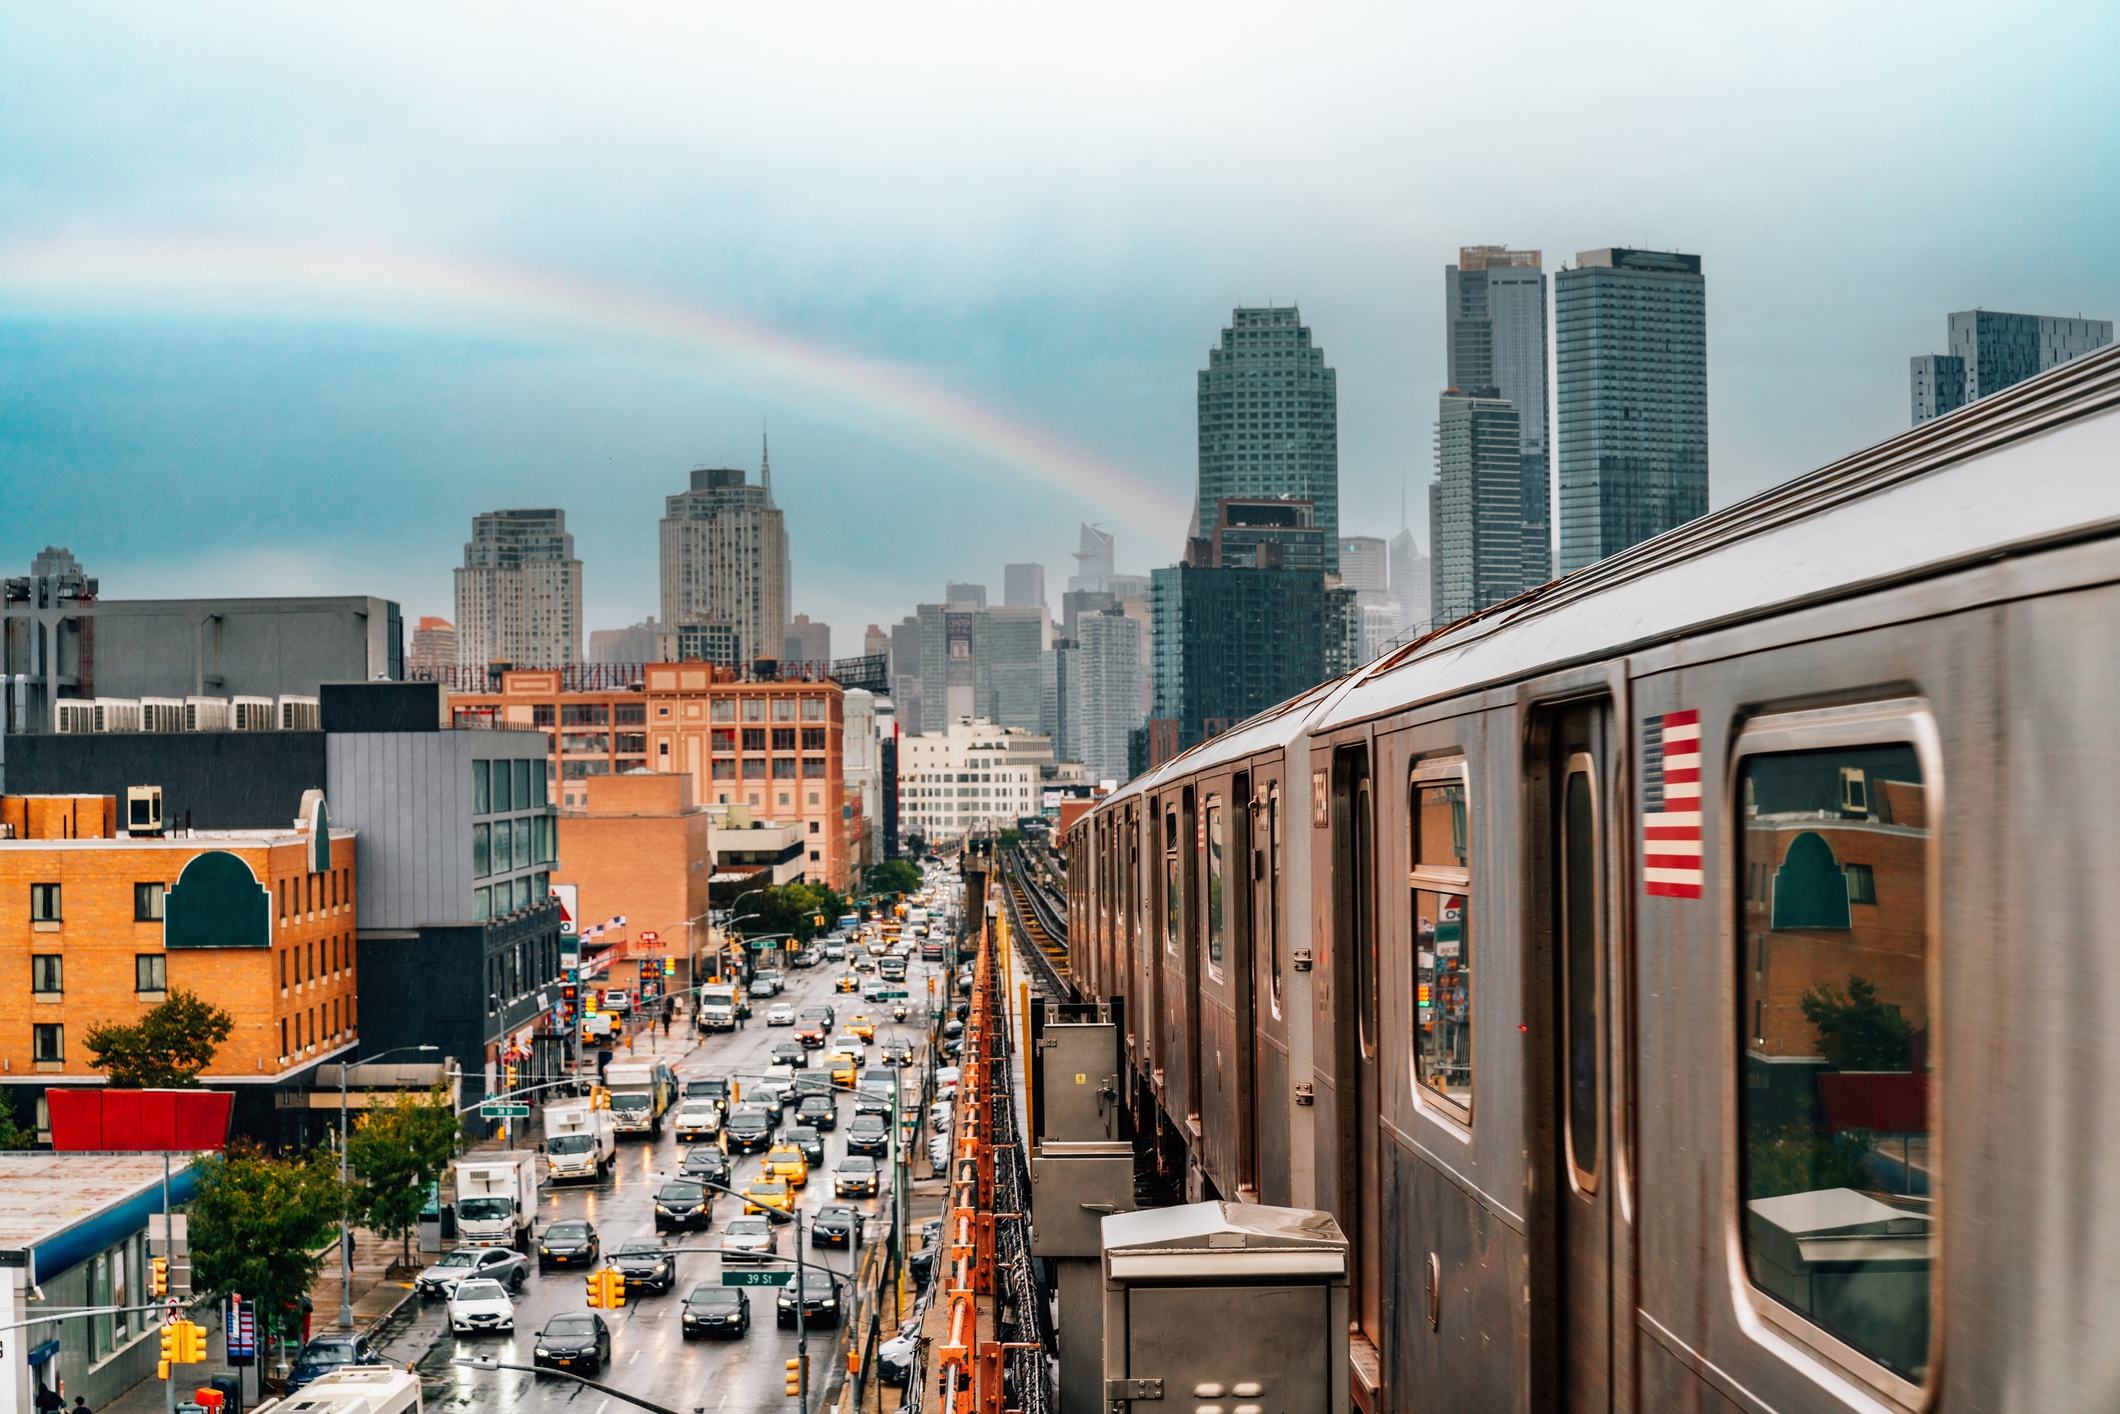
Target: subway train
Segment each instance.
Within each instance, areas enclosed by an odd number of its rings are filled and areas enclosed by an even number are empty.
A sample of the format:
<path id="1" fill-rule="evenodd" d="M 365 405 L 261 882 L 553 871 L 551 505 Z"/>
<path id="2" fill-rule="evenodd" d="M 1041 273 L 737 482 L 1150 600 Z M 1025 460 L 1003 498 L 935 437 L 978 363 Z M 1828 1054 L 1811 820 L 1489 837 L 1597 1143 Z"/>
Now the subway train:
<path id="1" fill-rule="evenodd" d="M 1134 1132 L 1185 1196 L 1330 1209 L 1351 1241 L 1352 1398 L 1363 1411 L 1896 1411 L 2120 1409 L 2120 690 L 2120 349 L 2108 347 L 1475 615 L 1192 747 L 1109 796 L 1064 833 L 1070 975 L 1086 998 L 1116 1001 Z"/>

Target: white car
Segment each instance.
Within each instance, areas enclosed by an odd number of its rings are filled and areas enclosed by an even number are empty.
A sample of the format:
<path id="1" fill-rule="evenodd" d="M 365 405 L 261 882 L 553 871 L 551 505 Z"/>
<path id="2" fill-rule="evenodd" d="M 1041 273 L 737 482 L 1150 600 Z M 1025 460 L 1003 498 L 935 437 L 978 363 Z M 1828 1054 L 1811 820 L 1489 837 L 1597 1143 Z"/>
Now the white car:
<path id="1" fill-rule="evenodd" d="M 954 1103 L 950 1101 L 938 1101 L 929 1108 L 929 1123 L 936 1132 L 945 1132 L 950 1127 L 954 1111 Z"/>
<path id="2" fill-rule="evenodd" d="M 844 960 L 846 953 L 845 946 L 841 943 L 828 943 L 825 949 L 825 958 L 829 961 L 839 961 Z"/>
<path id="3" fill-rule="evenodd" d="M 459 1283 L 448 1301 L 448 1314 L 452 1330 L 460 1335 L 484 1331 L 513 1331 L 515 1324 L 513 1304 L 505 1288 L 497 1280 L 474 1278 Z"/>
<path id="4" fill-rule="evenodd" d="M 710 1100 L 695 1099 L 684 1102 L 675 1122 L 676 1137 L 680 1144 L 688 1144 L 717 1134 L 721 1128 L 722 1118 L 720 1107 Z"/>
<path id="5" fill-rule="evenodd" d="M 765 1217 L 735 1217 L 726 1223 L 721 1243 L 721 1253 L 723 1264 L 755 1262 L 777 1252 L 777 1235 L 774 1224 Z"/>
<path id="6" fill-rule="evenodd" d="M 780 1001 L 769 1008 L 766 1019 L 768 1027 L 793 1026 L 796 1020 L 796 1011 L 792 1004 Z"/>

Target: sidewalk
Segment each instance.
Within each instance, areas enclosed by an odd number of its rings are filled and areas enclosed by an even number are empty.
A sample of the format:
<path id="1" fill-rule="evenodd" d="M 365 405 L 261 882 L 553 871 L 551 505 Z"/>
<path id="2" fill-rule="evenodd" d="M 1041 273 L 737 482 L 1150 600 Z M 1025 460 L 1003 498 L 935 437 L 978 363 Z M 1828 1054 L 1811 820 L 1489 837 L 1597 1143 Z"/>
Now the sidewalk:
<path id="1" fill-rule="evenodd" d="M 357 1330 L 371 1330 L 412 1294 L 410 1280 L 385 1276 L 389 1264 L 399 1259 L 403 1245 L 397 1241 L 386 1242 L 371 1233 L 356 1228 L 352 1281 L 354 1323 Z M 209 1362 L 179 1367 L 176 1384 L 180 1404 L 214 1375 L 228 1372 L 219 1306 L 194 1312 L 194 1318 L 209 1328 Z M 336 1331 L 340 1294 L 340 1276 L 337 1263 L 331 1260 L 311 1288 L 311 1335 Z M 166 1408 L 163 1383 L 150 1377 L 104 1406 L 98 1414 L 159 1414 Z M 261 1370 L 254 1366 L 242 1371 L 245 1409 L 255 1404 Z M 278 1375 L 276 1361 L 261 1372 L 269 1377 Z M 421 1259 L 415 1245 L 414 1261 Z"/>

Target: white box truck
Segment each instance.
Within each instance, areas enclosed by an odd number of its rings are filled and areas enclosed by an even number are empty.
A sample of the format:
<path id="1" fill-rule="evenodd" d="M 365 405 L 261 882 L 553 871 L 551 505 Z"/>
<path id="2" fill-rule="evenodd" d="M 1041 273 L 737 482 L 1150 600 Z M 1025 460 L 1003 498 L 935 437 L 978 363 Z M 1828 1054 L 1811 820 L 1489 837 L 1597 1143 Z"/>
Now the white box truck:
<path id="1" fill-rule="evenodd" d="M 598 1181 L 605 1176 L 616 1155 L 615 1130 L 611 1112 L 586 1100 L 547 1106 L 543 1117 L 545 1137 L 546 1179 L 553 1183 L 568 1181 Z"/>
<path id="2" fill-rule="evenodd" d="M 616 1134 L 659 1137 L 662 1129 L 662 1116 L 674 1099 L 676 1089 L 674 1073 L 660 1061 L 613 1062 L 605 1072 L 604 1083 L 608 1090 L 610 1110 Z"/>
<path id="3" fill-rule="evenodd" d="M 734 1031 L 737 1027 L 739 1000 L 734 985 L 712 984 L 700 988 L 697 1017 L 697 1029 L 702 1032 Z"/>
<path id="4" fill-rule="evenodd" d="M 540 1156 L 531 1151 L 508 1151 L 455 1160 L 453 1164 L 459 1239 L 466 1246 L 510 1246 L 527 1251 L 536 1209 Z"/>

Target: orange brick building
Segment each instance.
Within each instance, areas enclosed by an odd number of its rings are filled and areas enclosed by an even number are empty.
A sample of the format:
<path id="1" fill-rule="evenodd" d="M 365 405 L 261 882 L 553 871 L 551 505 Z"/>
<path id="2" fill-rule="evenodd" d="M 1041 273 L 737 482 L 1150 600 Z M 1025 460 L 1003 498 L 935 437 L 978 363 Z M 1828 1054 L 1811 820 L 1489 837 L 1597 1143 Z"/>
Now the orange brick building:
<path id="1" fill-rule="evenodd" d="M 550 739 L 554 787 L 562 811 L 587 807 L 587 780 L 638 770 L 687 775 L 698 805 L 745 805 L 754 819 L 798 825 L 806 838 L 806 879 L 848 889 L 849 840 L 860 838 L 859 805 L 844 785 L 844 691 L 835 680 L 738 681 L 736 670 L 688 662 L 643 666 L 638 690 L 567 691 L 559 670 L 505 671 L 498 693 L 451 693 L 454 721 L 545 729 Z M 601 916 L 584 899 L 582 916 L 593 923 Z"/>
<path id="2" fill-rule="evenodd" d="M 695 802 L 693 779 L 686 774 L 637 774 L 587 777 L 568 792 L 585 803 L 564 807 L 558 820 L 558 857 L 553 882 L 576 885 L 579 916 L 589 926 L 620 915 L 628 920 L 606 981 L 613 986 L 632 986 L 622 961 L 646 957 L 678 959 L 673 989 L 689 986 L 691 952 L 709 946 L 707 918 L 713 862 L 709 808 Z"/>
<path id="3" fill-rule="evenodd" d="M 202 1078 L 209 1084 L 238 1089 L 238 1127 L 256 1133 L 277 1089 L 304 1087 L 315 1066 L 351 1049 L 356 1037 L 355 832 L 329 828 L 328 867 L 320 870 L 307 828 L 195 832 L 185 837 L 122 837 L 112 796 L 0 798 L 0 1018 L 0 1076 L 25 1120 L 34 1106 L 41 1129 L 45 1086 L 103 1083 L 83 1040 L 89 1028 L 103 1022 L 134 1023 L 176 987 L 193 992 L 232 1014 L 236 1027 Z M 228 898 L 231 879 L 236 912 L 206 909 L 207 901 Z"/>

